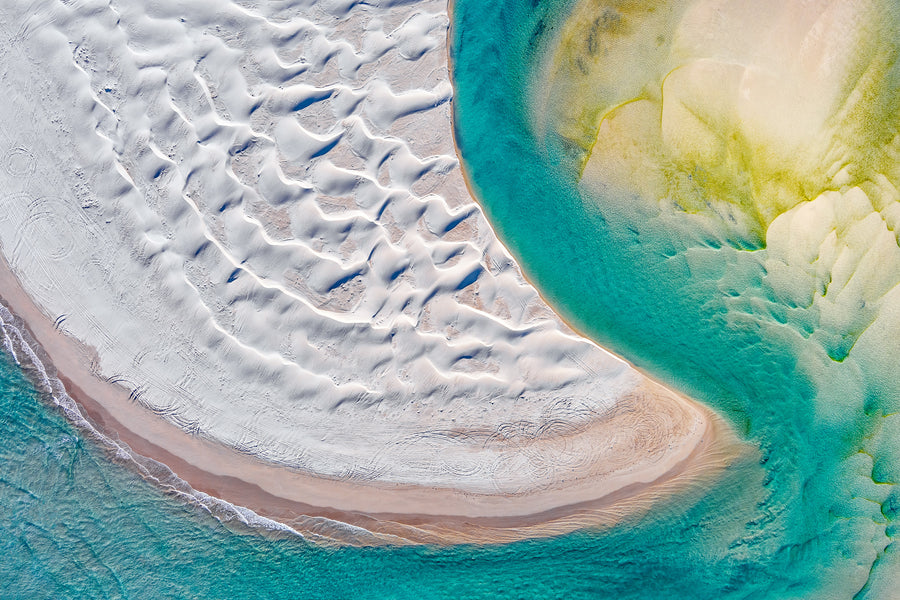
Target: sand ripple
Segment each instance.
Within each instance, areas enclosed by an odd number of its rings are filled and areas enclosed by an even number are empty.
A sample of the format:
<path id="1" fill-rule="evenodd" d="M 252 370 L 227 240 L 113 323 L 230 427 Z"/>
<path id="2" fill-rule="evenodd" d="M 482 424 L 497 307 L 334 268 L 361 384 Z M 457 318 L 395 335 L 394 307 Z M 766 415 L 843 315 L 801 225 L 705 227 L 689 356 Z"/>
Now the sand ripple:
<path id="1" fill-rule="evenodd" d="M 571 481 L 657 467 L 688 455 L 705 429 L 705 415 L 564 326 L 526 281 L 467 192 L 452 142 L 446 2 L 297 2 L 41 1 L 0 7 L 1 70 L 7 109 L 0 114 L 0 246 L 33 300 L 59 328 L 96 351 L 90 368 L 108 381 L 129 387 L 131 399 L 186 431 L 256 457 L 330 478 L 445 487 L 485 494 L 525 494 Z"/>

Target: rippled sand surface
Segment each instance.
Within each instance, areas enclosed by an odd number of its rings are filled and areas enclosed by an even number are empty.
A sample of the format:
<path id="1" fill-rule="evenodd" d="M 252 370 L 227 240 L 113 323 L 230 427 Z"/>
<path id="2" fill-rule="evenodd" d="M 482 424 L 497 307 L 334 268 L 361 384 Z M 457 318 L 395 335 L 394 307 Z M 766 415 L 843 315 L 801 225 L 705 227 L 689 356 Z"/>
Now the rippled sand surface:
<path id="1" fill-rule="evenodd" d="M 274 498 L 350 511 L 501 517 L 545 513 L 668 476 L 705 453 L 715 430 L 710 413 L 660 386 L 571 330 L 554 314 L 520 272 L 469 195 L 453 145 L 445 2 L 363 4 L 334 2 L 52 2 L 0 8 L 3 77 L 7 109 L 0 114 L 3 150 L 0 238 L 3 256 L 27 296 L 4 297 L 28 324 L 81 402 L 133 446 L 215 477 L 233 477 L 263 490 L 251 499 L 261 509 Z M 197 486 L 217 492 L 221 485 L 195 473 Z"/>

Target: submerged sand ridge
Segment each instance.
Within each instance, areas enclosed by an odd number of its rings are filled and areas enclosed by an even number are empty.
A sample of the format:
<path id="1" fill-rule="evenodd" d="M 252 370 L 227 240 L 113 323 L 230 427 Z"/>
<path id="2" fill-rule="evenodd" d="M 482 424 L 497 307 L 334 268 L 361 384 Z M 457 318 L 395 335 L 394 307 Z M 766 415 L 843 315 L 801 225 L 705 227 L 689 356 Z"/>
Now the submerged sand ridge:
<path id="1" fill-rule="evenodd" d="M 900 11 L 895 3 L 878 0 L 855 1 L 742 3 L 717 0 L 639 4 L 586 0 L 576 5 L 539 77 L 532 99 L 535 128 L 545 136 L 556 135 L 580 154 L 580 187 L 587 198 L 600 199 L 612 193 L 686 229 L 688 236 L 707 237 L 740 250 L 765 248 L 765 290 L 770 304 L 800 309 L 799 333 L 820 345 L 827 360 L 842 362 L 855 347 L 858 354 L 884 354 L 892 342 L 900 260 L 900 119 Z M 565 95 L 573 102 L 552 104 L 551 99 Z"/>
<path id="2" fill-rule="evenodd" d="M 2 297 L 27 324 L 94 421 L 118 434 L 136 451 L 166 463 L 196 488 L 306 528 L 301 515 L 325 515 L 410 539 L 499 539 L 495 529 L 466 538 L 464 518 L 504 519 L 501 530 L 537 513 L 547 522 L 576 513 L 565 527 L 609 521 L 630 511 L 627 503 L 605 506 L 613 499 L 647 507 L 646 484 L 684 474 L 688 481 L 728 460 L 711 438 L 717 427 L 707 412 L 652 382 L 622 361 L 574 334 L 557 318 L 523 277 L 466 191 L 451 134 L 445 2 L 343 8 L 339 3 L 303 2 L 271 9 L 221 1 L 186 7 L 174 2 L 46 3 L 0 8 L 0 37 L 8 50 L 0 61 L 9 107 L 0 114 L 3 149 L 0 244 L 7 265 Z M 602 498 L 608 501 L 592 518 L 565 508 Z"/>

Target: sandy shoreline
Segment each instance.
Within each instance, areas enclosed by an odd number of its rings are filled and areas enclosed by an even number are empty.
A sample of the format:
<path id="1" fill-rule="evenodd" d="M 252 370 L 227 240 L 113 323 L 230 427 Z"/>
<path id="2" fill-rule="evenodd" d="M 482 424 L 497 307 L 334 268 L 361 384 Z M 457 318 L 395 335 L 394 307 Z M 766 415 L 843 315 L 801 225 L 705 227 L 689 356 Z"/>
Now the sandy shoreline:
<path id="1" fill-rule="evenodd" d="M 138 454 L 167 465 L 198 491 L 247 507 L 304 532 L 324 527 L 312 514 L 359 525 L 388 541 L 501 541 L 607 523 L 644 510 L 652 500 L 719 471 L 735 448 L 725 428 L 709 411 L 656 384 L 622 361 L 568 330 L 524 278 L 467 191 L 453 143 L 446 47 L 447 5 L 439 1 L 392 8 L 356 6 L 338 14 L 302 9 L 299 14 L 253 14 L 224 0 L 192 9 L 161 0 L 154 15 L 172 25 L 161 35 L 140 38 L 146 52 L 134 52 L 125 31 L 143 31 L 146 5 L 128 0 L 123 11 L 80 14 L 81 7 L 46 6 L 51 17 L 16 37 L 16 22 L 31 23 L 32 14 L 0 7 L 0 34 L 11 41 L 5 67 L 11 109 L 0 113 L 0 132 L 11 146 L 1 161 L 0 236 L 3 299 L 24 322 L 90 420 Z M 218 31 L 226 12 L 228 33 Z"/>
<path id="2" fill-rule="evenodd" d="M 479 495 L 448 489 L 408 486 L 389 486 L 330 480 L 261 461 L 191 435 L 147 411 L 131 399 L 129 389 L 103 381 L 91 373 L 91 353 L 79 343 L 64 334 L 30 301 L 4 259 L 0 259 L 0 301 L 26 323 L 27 330 L 49 357 L 69 395 L 77 402 L 85 417 L 105 435 L 125 443 L 136 454 L 164 464 L 193 488 L 304 532 L 304 518 L 321 517 L 362 527 L 388 542 L 457 543 L 496 543 L 537 536 L 558 534 L 582 527 L 610 525 L 627 516 L 648 510 L 653 502 L 712 477 L 736 456 L 730 432 L 718 418 L 707 412 L 707 423 L 700 438 L 651 472 L 626 472 L 614 481 L 599 482 L 610 492 L 586 498 L 584 488 L 550 490 L 542 495 Z"/>

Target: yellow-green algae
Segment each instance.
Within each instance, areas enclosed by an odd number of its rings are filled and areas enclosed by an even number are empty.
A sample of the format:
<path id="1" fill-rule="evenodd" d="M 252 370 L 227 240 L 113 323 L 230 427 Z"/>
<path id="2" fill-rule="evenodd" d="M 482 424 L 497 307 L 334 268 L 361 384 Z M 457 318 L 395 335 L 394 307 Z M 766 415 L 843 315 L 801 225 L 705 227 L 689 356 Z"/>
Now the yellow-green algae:
<path id="1" fill-rule="evenodd" d="M 539 86 L 539 96 L 535 109 L 535 116 L 541 128 L 551 126 L 559 133 L 586 151 L 593 145 L 600 120 L 613 108 L 633 98 L 655 93 L 650 84 L 655 77 L 665 72 L 672 39 L 670 32 L 683 11 L 685 2 L 626 0 L 584 0 L 575 6 L 558 39 L 559 47 L 545 68 L 549 83 Z"/>
<path id="2" fill-rule="evenodd" d="M 900 100 L 897 63 L 900 41 L 896 11 L 888 3 L 843 1 L 800 7 L 800 3 L 583 1 L 578 3 L 564 26 L 535 101 L 538 130 L 554 132 L 583 151 L 583 180 L 588 187 L 603 184 L 632 190 L 644 199 L 669 203 L 688 212 L 717 211 L 737 219 L 731 207 L 739 208 L 746 235 L 765 240 L 765 232 L 779 214 L 825 193 L 860 187 L 870 194 L 875 211 L 894 203 L 893 191 L 871 183 L 883 178 L 897 186 Z"/>
<path id="3" fill-rule="evenodd" d="M 749 248 L 771 247 L 766 263 L 772 288 L 781 301 L 816 310 L 815 334 L 833 360 L 842 360 L 876 317 L 884 296 L 897 284 L 894 267 L 899 264 L 900 198 L 900 18 L 891 2 L 839 0 L 827 3 L 712 1 L 650 3 L 585 0 L 578 3 L 563 27 L 534 99 L 538 135 L 556 134 L 580 155 L 580 184 L 587 194 L 603 195 L 609 188 L 670 210 L 709 216 L 711 223 Z"/>

